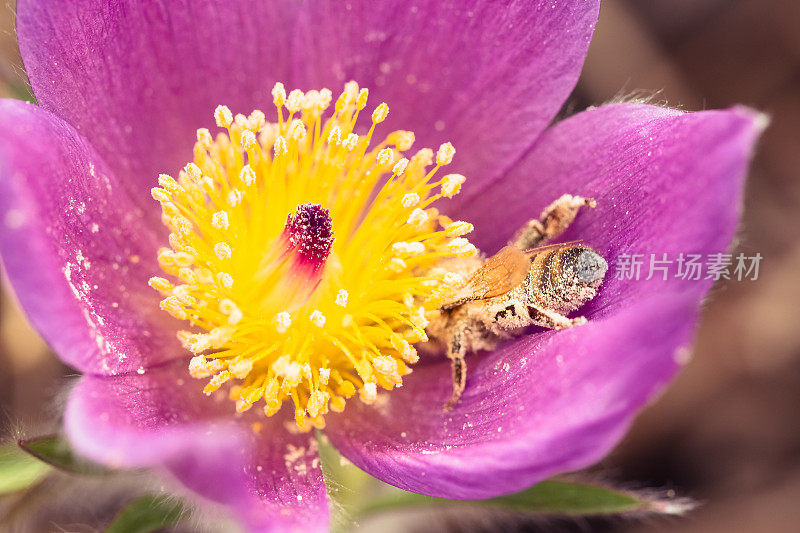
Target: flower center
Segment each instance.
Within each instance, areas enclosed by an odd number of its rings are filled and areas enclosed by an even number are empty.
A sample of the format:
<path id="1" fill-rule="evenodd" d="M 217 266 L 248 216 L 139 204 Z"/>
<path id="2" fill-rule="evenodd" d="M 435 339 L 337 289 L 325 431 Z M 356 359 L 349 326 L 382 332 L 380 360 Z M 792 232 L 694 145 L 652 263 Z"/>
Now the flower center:
<path id="1" fill-rule="evenodd" d="M 357 394 L 364 403 L 375 402 L 378 386 L 388 390 L 400 386 L 418 357 L 412 344 L 426 339 L 426 312 L 436 307 L 436 295 L 446 288 L 445 270 L 435 266 L 445 258 L 473 256 L 477 249 L 461 236 L 473 230 L 469 223 L 452 221 L 430 206 L 435 200 L 457 194 L 465 178 L 457 173 L 436 178 L 439 168 L 450 163 L 456 150 L 447 142 L 434 155 L 431 149 L 418 150 L 409 160 L 401 156 L 415 141 L 412 131 L 394 131 L 376 144 L 372 141 L 377 126 L 387 118 L 388 106 L 383 102 L 372 111 L 370 130 L 356 134 L 359 115 L 366 106 L 368 91 L 351 81 L 337 100 L 332 113 L 326 113 L 332 98 L 330 90 L 287 93 L 279 82 L 272 91 L 278 121 L 269 123 L 261 110 L 233 117 L 227 106 L 215 110 L 216 125 L 226 130 L 213 137 L 207 129 L 198 130 L 193 159 L 176 179 L 162 174 L 151 195 L 161 204 L 164 222 L 170 230 L 169 245 L 158 252 L 159 265 L 173 280 L 153 276 L 149 285 L 164 295 L 160 308 L 192 325 L 193 331 L 179 331 L 181 343 L 194 355 L 188 367 L 192 377 L 209 380 L 203 391 L 209 395 L 226 383 L 240 413 L 261 401 L 267 417 L 277 413 L 285 400 L 293 403 L 296 423 L 301 429 L 322 428 L 327 411 L 343 411 L 346 399 Z"/>

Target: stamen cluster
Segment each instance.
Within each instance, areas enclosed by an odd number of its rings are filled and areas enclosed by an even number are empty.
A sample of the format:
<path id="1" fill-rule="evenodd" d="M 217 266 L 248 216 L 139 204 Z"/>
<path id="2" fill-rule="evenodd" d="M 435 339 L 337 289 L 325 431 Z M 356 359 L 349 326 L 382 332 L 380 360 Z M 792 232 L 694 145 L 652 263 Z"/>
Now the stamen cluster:
<path id="1" fill-rule="evenodd" d="M 209 395 L 230 381 L 229 393 L 240 413 L 261 401 L 267 417 L 276 414 L 287 400 L 293 404 L 296 424 L 303 430 L 324 427 L 324 414 L 345 409 L 345 399 L 358 394 L 363 402 L 375 402 L 378 386 L 388 390 L 400 386 L 418 357 L 412 344 L 426 339 L 426 313 L 435 307 L 435 297 L 448 282 L 448 272 L 436 266 L 445 258 L 473 256 L 477 250 L 462 236 L 473 230 L 469 223 L 451 221 L 430 204 L 458 193 L 465 177 L 454 173 L 437 178 L 438 170 L 452 161 L 455 149 L 447 142 L 436 153 L 424 147 L 409 158 L 402 156 L 414 143 L 414 133 L 396 130 L 375 144 L 372 140 L 377 126 L 387 118 L 388 107 L 384 102 L 373 110 L 369 130 L 359 133 L 357 122 L 367 103 L 368 91 L 350 81 L 329 112 L 332 95 L 328 89 L 287 92 L 279 82 L 272 91 L 277 121 L 269 123 L 263 111 L 234 115 L 226 106 L 219 106 L 213 115 L 222 131 L 214 137 L 208 129 L 198 129 L 193 161 L 183 168 L 176 179 L 163 173 L 151 196 L 161 204 L 164 224 L 170 229 L 169 246 L 158 251 L 158 263 L 170 278 L 152 277 L 149 285 L 163 294 L 161 309 L 193 326 L 178 335 L 185 348 L 194 354 L 188 366 L 192 377 L 209 380 L 204 390 Z"/>

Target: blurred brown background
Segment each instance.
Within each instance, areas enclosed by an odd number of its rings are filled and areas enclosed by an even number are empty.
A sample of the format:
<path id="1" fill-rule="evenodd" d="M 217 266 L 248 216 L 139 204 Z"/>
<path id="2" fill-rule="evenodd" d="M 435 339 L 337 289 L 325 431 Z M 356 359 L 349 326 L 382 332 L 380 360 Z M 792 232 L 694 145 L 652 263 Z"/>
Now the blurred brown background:
<path id="1" fill-rule="evenodd" d="M 744 217 L 738 240 L 738 249 L 764 255 L 760 279 L 755 282 L 730 282 L 716 287 L 706 305 L 692 361 L 667 392 L 640 417 L 632 433 L 606 463 L 621 480 L 636 479 L 645 485 L 671 488 L 705 502 L 685 520 L 606 526 L 613 531 L 774 532 L 800 531 L 800 266 L 800 90 L 800 1 L 788 0 L 606 0 L 576 95 L 579 106 L 601 103 L 618 93 L 641 89 L 659 90 L 658 99 L 691 110 L 718 108 L 743 103 L 766 112 L 773 119 L 758 148 L 748 184 Z"/>
<path id="2" fill-rule="evenodd" d="M 761 143 L 750 174 L 744 219 L 737 244 L 739 250 L 764 255 L 759 281 L 729 282 L 716 287 L 707 303 L 692 361 L 669 390 L 640 416 L 631 434 L 602 467 L 618 479 L 632 482 L 632 487 L 657 487 L 692 496 L 705 504 L 684 519 L 616 520 L 503 525 L 503 529 L 585 531 L 787 532 L 800 530 L 800 258 L 800 70 L 800 2 L 796 0 L 605 0 L 581 81 L 564 109 L 567 113 L 642 89 L 659 101 L 690 110 L 727 107 L 741 102 L 770 114 L 772 122 Z M 63 375 L 73 373 L 54 358 L 15 309 L 7 294 L 3 294 L 0 324 L 0 426 L 8 432 L 45 430 L 58 414 L 51 400 L 59 396 Z M 0 96 L 25 97 L 27 89 L 13 30 L 13 4 L 0 7 Z M 442 519 L 440 526 L 458 531 L 471 526 Z M 484 521 L 477 529 L 490 531 L 495 526 Z M 74 515 L 66 518 L 71 524 L 82 519 Z"/>

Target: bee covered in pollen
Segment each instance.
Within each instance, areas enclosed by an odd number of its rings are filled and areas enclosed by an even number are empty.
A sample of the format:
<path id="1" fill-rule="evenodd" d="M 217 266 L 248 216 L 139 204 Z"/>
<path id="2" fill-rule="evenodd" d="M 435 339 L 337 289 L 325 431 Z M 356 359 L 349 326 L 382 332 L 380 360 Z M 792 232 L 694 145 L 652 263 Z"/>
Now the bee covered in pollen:
<path id="1" fill-rule="evenodd" d="M 443 346 L 452 362 L 453 376 L 453 395 L 444 408 L 448 410 L 458 403 L 466 383 L 466 352 L 493 349 L 501 342 L 523 332 L 527 326 L 536 325 L 551 329 L 562 329 L 586 323 L 585 317 L 568 318 L 567 316 L 595 297 L 609 266 L 602 256 L 589 247 L 578 243 L 546 244 L 561 235 L 575 218 L 582 206 L 595 207 L 595 200 L 566 194 L 545 209 L 539 219 L 532 219 L 517 231 L 507 246 L 487 260 L 477 256 L 449 260 L 440 266 L 448 270 L 451 289 L 442 296 L 442 306 L 429 314 L 429 323 L 426 330 L 431 340 Z"/>

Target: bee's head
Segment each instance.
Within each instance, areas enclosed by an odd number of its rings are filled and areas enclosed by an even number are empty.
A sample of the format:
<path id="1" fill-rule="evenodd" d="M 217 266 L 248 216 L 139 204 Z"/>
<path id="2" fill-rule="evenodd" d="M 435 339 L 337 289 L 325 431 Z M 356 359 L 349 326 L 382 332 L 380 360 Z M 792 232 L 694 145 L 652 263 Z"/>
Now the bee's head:
<path id="1" fill-rule="evenodd" d="M 592 249 L 584 245 L 571 246 L 564 250 L 562 254 L 562 265 L 561 269 L 563 277 L 568 285 L 597 289 L 601 284 L 608 269 L 608 265 L 606 261 L 602 256 Z"/>
<path id="2" fill-rule="evenodd" d="M 556 268 L 547 276 L 549 289 L 544 291 L 552 299 L 549 303 L 553 309 L 566 313 L 577 309 L 596 296 L 597 290 L 602 283 L 608 268 L 607 263 L 602 256 L 592 249 L 584 245 L 567 245 L 550 255 L 544 264 L 551 263 Z"/>

